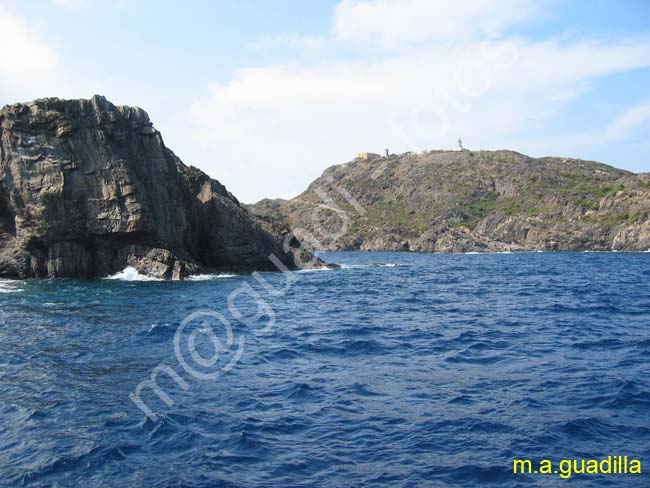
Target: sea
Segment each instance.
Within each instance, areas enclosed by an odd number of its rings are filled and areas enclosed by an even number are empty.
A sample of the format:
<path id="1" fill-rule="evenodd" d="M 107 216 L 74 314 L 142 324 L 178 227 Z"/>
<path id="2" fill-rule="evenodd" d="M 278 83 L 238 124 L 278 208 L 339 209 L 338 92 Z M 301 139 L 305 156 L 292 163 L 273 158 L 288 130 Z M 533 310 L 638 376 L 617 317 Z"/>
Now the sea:
<path id="1" fill-rule="evenodd" d="M 201 275 L 181 282 L 147 280 L 131 268 L 103 281 L 52 280 L 0 281 L 0 486 L 74 487 L 462 487 L 650 486 L 650 253 L 577 253 L 441 254 L 332 252 L 319 255 L 342 268 L 283 273 Z M 642 474 L 585 474 L 558 470 L 561 460 L 603 460 L 610 456 L 627 456 L 642 463 Z M 556 473 L 513 473 L 515 459 L 552 461 Z"/>

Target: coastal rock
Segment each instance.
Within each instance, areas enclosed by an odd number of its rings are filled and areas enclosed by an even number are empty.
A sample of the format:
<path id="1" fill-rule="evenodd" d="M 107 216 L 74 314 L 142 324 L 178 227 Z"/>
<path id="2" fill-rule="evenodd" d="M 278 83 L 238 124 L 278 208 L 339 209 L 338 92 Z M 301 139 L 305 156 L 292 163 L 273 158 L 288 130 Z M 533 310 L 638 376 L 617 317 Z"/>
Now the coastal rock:
<path id="1" fill-rule="evenodd" d="M 285 246 L 282 237 L 266 231 L 222 184 L 195 168 L 187 166 L 164 145 L 161 134 L 155 129 L 146 112 L 139 108 L 116 106 L 99 95 L 89 100 L 66 100 L 51 98 L 7 106 L 0 111 L 0 277 L 61 277 L 92 278 L 110 275 L 130 266 L 145 274 L 163 278 L 182 279 L 193 273 L 227 270 L 232 271 L 277 270 L 276 265 L 268 258 L 272 254 L 290 270 L 302 265 L 319 266 L 324 264 L 308 252 L 293 238 Z"/>
<path id="2" fill-rule="evenodd" d="M 646 221 L 640 224 L 637 224 L 622 228 L 616 234 L 613 239 L 613 249 L 618 250 L 650 251 L 650 221 Z"/>

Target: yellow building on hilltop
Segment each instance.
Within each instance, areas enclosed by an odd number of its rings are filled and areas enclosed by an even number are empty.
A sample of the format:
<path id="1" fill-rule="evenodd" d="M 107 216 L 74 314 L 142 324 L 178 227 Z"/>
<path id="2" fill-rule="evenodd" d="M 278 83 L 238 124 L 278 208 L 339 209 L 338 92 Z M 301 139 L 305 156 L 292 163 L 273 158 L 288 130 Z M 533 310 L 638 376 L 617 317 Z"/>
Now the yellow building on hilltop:
<path id="1" fill-rule="evenodd" d="M 362 153 L 358 153 L 358 159 L 363 160 L 372 160 L 382 157 L 378 154 L 376 153 L 364 152 L 360 152 Z"/>

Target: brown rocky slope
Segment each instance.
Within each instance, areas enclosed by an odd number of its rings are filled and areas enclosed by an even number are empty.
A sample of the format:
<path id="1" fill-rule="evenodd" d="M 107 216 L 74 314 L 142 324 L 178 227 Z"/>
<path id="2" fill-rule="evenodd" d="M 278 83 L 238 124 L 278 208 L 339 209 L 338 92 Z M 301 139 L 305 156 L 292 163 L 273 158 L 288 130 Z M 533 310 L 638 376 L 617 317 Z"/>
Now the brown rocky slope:
<path id="1" fill-rule="evenodd" d="M 165 278 L 183 278 L 194 273 L 224 270 L 234 271 L 277 270 L 269 258 L 272 252 L 290 270 L 309 260 L 310 255 L 298 249 L 295 239 L 285 253 L 282 238 L 265 231 L 258 223 L 222 185 L 195 168 L 186 166 L 166 146 L 144 111 L 138 108 L 115 106 L 100 95 L 88 100 L 43 99 L 4 107 L 0 112 L 0 277 L 67 277 L 90 278 L 110 275 L 131 265 L 144 274 Z"/>
<path id="2" fill-rule="evenodd" d="M 633 173 L 595 162 L 554 157 L 534 158 L 511 151 L 432 151 L 418 154 L 409 153 L 368 160 L 357 159 L 348 163 L 330 167 L 299 196 L 291 200 L 263 200 L 248 208 L 273 228 L 294 227 L 298 238 L 311 241 L 319 249 L 336 250 L 447 252 L 476 252 L 530 250 L 617 250 L 644 251 L 650 249 L 650 175 Z"/>

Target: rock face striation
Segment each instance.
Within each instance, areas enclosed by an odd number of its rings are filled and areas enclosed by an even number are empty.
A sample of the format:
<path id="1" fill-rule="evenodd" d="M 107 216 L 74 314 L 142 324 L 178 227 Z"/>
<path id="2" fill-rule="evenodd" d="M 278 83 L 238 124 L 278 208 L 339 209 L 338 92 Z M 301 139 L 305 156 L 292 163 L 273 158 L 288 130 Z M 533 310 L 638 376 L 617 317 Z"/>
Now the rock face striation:
<path id="1" fill-rule="evenodd" d="M 233 271 L 276 270 L 277 266 L 268 258 L 273 253 L 286 268 L 324 264 L 302 249 L 294 238 L 284 247 L 282 237 L 267 232 L 222 184 L 195 168 L 186 166 L 164 145 L 161 135 L 153 126 L 146 112 L 138 108 L 115 106 L 100 95 L 88 100 L 43 99 L 4 107 L 0 112 L 0 277 L 68 277 L 89 278 L 106 276 L 131 266 L 148 275 L 178 279 L 195 273 L 225 270 Z"/>
<path id="2" fill-rule="evenodd" d="M 435 252 L 475 252 L 537 250 L 616 250 L 645 251 L 650 249 L 650 174 L 635 174 L 600 163 L 566 158 L 533 158 L 511 151 L 432 151 L 418 154 L 409 153 L 367 160 L 359 159 L 329 168 L 300 195 L 292 200 L 262 200 L 249 209 L 274 228 L 294 227 L 298 238 L 324 250 L 402 251 Z"/>

